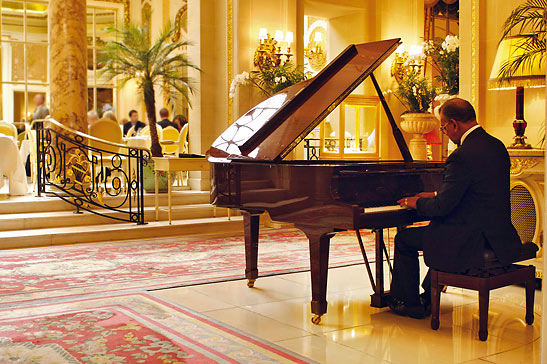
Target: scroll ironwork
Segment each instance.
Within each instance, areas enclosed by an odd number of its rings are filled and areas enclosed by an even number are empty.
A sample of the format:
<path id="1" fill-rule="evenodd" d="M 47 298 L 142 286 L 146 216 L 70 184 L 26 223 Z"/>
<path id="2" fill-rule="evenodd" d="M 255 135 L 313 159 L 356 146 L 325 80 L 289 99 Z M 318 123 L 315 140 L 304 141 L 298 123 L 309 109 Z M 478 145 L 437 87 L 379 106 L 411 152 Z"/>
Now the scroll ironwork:
<path id="1" fill-rule="evenodd" d="M 43 194 L 56 196 L 75 206 L 77 214 L 82 210 L 117 220 L 144 224 L 144 203 L 143 170 L 150 159 L 150 154 L 146 149 L 131 147 L 102 140 L 71 129 L 53 120 L 35 121 L 36 133 L 38 196 Z"/>

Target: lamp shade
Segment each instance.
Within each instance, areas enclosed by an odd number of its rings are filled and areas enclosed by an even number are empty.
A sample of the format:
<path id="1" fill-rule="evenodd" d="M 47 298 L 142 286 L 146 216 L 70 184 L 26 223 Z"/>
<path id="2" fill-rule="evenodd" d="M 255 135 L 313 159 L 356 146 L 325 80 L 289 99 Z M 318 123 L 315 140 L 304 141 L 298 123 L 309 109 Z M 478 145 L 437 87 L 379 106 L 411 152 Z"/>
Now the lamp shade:
<path id="1" fill-rule="evenodd" d="M 261 40 L 266 40 L 268 38 L 267 33 L 267 29 L 265 28 L 260 28 L 258 37 L 260 41 Z"/>
<path id="2" fill-rule="evenodd" d="M 322 41 L 322 36 L 321 32 L 317 31 L 316 30 L 314 37 L 314 41 L 317 42 L 317 43 Z"/>
<path id="3" fill-rule="evenodd" d="M 502 89 L 520 87 L 544 86 L 546 73 L 545 64 L 545 59 L 538 55 L 537 57 L 531 58 L 529 62 L 522 62 L 509 77 L 501 80 L 500 75 L 504 66 L 513 61 L 526 52 L 527 42 L 530 38 L 525 35 L 506 37 L 499 43 L 488 83 L 489 89 Z"/>
<path id="4" fill-rule="evenodd" d="M 286 34 L 285 38 L 285 42 L 289 43 L 289 44 L 294 42 L 294 39 L 293 32 L 291 32 L 287 31 Z"/>

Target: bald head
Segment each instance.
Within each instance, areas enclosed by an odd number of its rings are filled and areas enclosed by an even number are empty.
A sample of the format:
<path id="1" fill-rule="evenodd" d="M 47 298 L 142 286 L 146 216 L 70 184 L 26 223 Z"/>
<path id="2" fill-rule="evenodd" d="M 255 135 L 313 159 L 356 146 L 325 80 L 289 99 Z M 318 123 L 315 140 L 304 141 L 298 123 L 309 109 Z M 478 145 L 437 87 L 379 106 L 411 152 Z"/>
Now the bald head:
<path id="1" fill-rule="evenodd" d="M 34 101 L 35 105 L 39 106 L 40 105 L 44 104 L 45 100 L 45 98 L 44 94 L 36 94 L 34 97 Z"/>
<path id="2" fill-rule="evenodd" d="M 473 122 L 476 122 L 476 114 L 474 109 L 472 105 L 466 100 L 459 98 L 448 99 L 440 108 L 439 113 L 444 116 L 444 118 L 448 120 L 452 119 L 465 124 Z"/>

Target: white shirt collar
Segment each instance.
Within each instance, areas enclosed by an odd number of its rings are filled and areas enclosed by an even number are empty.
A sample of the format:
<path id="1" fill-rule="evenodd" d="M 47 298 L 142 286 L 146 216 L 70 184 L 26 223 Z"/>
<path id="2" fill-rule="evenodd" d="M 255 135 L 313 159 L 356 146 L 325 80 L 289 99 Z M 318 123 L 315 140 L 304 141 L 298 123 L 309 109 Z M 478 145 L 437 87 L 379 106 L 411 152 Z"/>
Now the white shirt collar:
<path id="1" fill-rule="evenodd" d="M 474 130 L 480 127 L 481 126 L 477 124 L 466 131 L 462 136 L 460 141 L 460 145 L 462 145 L 467 136 Z"/>

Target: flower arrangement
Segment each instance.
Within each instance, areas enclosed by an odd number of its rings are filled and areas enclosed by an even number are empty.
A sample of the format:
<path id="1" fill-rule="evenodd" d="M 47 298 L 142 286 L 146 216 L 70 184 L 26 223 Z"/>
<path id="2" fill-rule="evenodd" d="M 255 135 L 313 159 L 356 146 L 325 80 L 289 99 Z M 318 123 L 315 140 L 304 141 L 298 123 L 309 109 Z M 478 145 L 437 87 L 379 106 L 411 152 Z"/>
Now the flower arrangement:
<path id="1" fill-rule="evenodd" d="M 294 66 L 289 62 L 282 65 L 274 67 L 268 67 L 261 70 L 246 72 L 236 75 L 232 81 L 230 88 L 230 98 L 234 97 L 238 87 L 243 85 L 247 85 L 251 84 L 261 90 L 266 96 L 270 96 L 292 85 L 307 79 L 307 75 L 301 66 Z"/>
<path id="2" fill-rule="evenodd" d="M 436 92 L 434 88 L 428 80 L 420 75 L 418 71 L 410 71 L 404 75 L 399 84 L 397 90 L 393 93 L 397 98 L 407 109 L 406 113 L 425 113 L 430 111 L 431 105 L 436 95 Z"/>
<path id="3" fill-rule="evenodd" d="M 444 39 L 440 38 L 433 41 L 425 42 L 424 47 L 425 54 L 430 57 L 432 65 L 439 75 L 433 78 L 439 85 L 443 93 L 451 95 L 459 94 L 459 48 L 460 44 L 458 36 L 447 35 Z"/>

